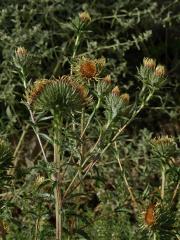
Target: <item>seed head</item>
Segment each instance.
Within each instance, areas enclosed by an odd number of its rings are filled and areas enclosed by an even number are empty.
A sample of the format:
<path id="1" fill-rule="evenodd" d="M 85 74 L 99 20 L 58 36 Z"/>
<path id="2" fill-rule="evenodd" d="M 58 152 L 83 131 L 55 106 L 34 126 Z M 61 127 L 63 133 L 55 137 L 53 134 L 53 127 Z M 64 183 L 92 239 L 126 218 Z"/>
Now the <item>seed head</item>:
<path id="1" fill-rule="evenodd" d="M 165 77 L 166 73 L 166 69 L 165 66 L 161 65 L 158 65 L 155 70 L 155 75 L 158 77 Z"/>
<path id="2" fill-rule="evenodd" d="M 79 17 L 81 21 L 86 23 L 91 21 L 91 19 L 90 14 L 86 11 L 79 13 Z"/>
<path id="3" fill-rule="evenodd" d="M 129 103 L 130 97 L 128 93 L 125 93 L 120 96 L 120 97 L 123 101 L 124 102 L 127 104 Z"/>
<path id="4" fill-rule="evenodd" d="M 112 94 L 116 96 L 120 96 L 120 90 L 118 86 L 114 87 L 112 90 Z"/>
<path id="5" fill-rule="evenodd" d="M 94 60 L 86 59 L 80 64 L 80 68 L 79 70 L 82 77 L 90 79 L 95 77 L 97 73 L 97 71 L 96 62 Z"/>
<path id="6" fill-rule="evenodd" d="M 17 57 L 22 58 L 26 57 L 28 54 L 27 48 L 26 50 L 24 47 L 18 47 L 15 52 L 15 53 Z"/>
<path id="7" fill-rule="evenodd" d="M 144 57 L 143 62 L 144 67 L 152 69 L 155 69 L 156 65 L 156 60 L 151 58 L 145 58 Z"/>

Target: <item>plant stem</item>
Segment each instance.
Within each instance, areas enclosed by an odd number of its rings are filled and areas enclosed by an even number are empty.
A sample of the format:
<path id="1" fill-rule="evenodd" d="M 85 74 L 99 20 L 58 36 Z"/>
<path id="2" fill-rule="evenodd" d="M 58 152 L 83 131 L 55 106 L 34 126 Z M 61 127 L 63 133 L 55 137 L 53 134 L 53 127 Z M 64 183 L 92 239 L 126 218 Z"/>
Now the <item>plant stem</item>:
<path id="1" fill-rule="evenodd" d="M 55 177 L 56 179 L 56 185 L 54 189 L 55 202 L 55 206 L 56 224 L 56 240 L 61 240 L 62 238 L 62 213 L 61 215 L 62 209 L 62 203 L 61 188 L 60 184 L 61 178 L 60 172 L 61 156 L 61 145 L 62 139 L 61 132 L 62 124 L 62 120 L 59 116 L 59 115 L 54 114 L 54 156 L 54 161 L 56 169 Z"/>
<path id="2" fill-rule="evenodd" d="M 124 171 L 120 160 L 119 155 L 117 155 L 117 159 L 119 164 L 120 170 L 123 176 L 124 182 L 130 195 L 134 208 L 138 207 L 137 206 L 137 203 L 131 188 L 128 182 L 126 175 Z M 117 152 L 117 145 L 115 141 L 115 146 Z"/>
<path id="3" fill-rule="evenodd" d="M 165 185 L 165 180 L 166 182 L 165 175 L 166 171 L 164 166 L 162 166 L 161 177 L 162 175 L 161 184 L 161 199 L 163 200 L 164 199 Z"/>

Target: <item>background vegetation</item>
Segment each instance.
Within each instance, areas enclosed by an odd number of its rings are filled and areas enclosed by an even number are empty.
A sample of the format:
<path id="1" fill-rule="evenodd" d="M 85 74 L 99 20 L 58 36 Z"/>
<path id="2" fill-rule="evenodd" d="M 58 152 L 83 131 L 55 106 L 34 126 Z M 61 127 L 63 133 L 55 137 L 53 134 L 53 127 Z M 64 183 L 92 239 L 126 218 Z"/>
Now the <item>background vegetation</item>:
<path id="1" fill-rule="evenodd" d="M 180 113 L 180 33 L 179 29 L 180 19 L 180 0 L 156 0 L 117 0 L 69 1 L 59 0 L 0 0 L 0 109 L 1 113 L 0 124 L 1 137 L 10 143 L 17 165 L 12 178 L 2 170 L 0 188 L 0 220 L 0 235 L 9 239 L 54 239 L 55 218 L 53 210 L 52 199 L 47 184 L 45 192 L 39 188 L 36 192 L 33 184 L 38 176 L 44 174 L 46 179 L 51 172 L 44 163 L 39 145 L 33 130 L 34 125 L 30 119 L 28 109 L 22 102 L 24 98 L 24 87 L 21 73 L 13 61 L 17 47 L 22 46 L 26 48 L 30 54 L 27 63 L 24 63 L 25 75 L 29 82 L 33 82 L 37 79 L 57 77 L 69 73 L 72 54 L 78 30 L 74 27 L 80 12 L 88 11 L 91 17 L 91 21 L 81 36 L 81 40 L 76 52 L 78 56 L 87 55 L 91 58 L 105 57 L 106 63 L 104 75 L 110 74 L 114 85 L 118 85 L 122 92 L 128 92 L 130 96 L 130 102 L 135 103 L 140 86 L 136 74 L 144 56 L 155 58 L 159 62 L 167 66 L 168 79 L 166 85 L 161 88 L 158 94 L 127 128 L 121 139 L 121 154 L 123 169 L 121 173 L 114 155 L 108 155 L 109 159 L 104 163 L 99 164 L 82 183 L 85 198 L 75 200 L 75 206 L 67 203 L 66 210 L 67 221 L 69 225 L 65 225 L 63 230 L 71 233 L 71 239 L 116 239 L 145 239 L 144 233 L 139 231 L 141 223 L 138 213 L 132 202 L 123 180 L 124 170 L 130 185 L 135 193 L 138 204 L 144 209 L 156 199 L 161 180 L 159 173 L 159 166 L 152 161 L 149 142 L 151 138 L 162 135 L 173 136 L 178 147 L 180 136 L 180 125 L 179 121 Z M 51 119 L 39 123 L 40 131 L 47 158 L 52 159 L 52 147 L 47 132 Z M 176 171 L 171 176 L 169 188 L 177 186 L 179 179 L 179 159 L 176 155 Z M 179 206 L 177 193 L 176 202 L 170 212 L 171 217 Z M 78 221 L 78 227 L 75 232 L 73 225 L 73 217 Z M 179 226 L 179 222 L 175 219 L 175 227 Z M 170 239 L 179 239 L 177 234 Z M 6 170 L 11 164 L 7 161 Z M 171 197 L 167 196 L 168 203 Z M 34 235 L 37 229 L 38 235 Z M 63 239 L 69 239 L 65 235 Z M 42 222 L 37 224 L 37 220 Z"/>

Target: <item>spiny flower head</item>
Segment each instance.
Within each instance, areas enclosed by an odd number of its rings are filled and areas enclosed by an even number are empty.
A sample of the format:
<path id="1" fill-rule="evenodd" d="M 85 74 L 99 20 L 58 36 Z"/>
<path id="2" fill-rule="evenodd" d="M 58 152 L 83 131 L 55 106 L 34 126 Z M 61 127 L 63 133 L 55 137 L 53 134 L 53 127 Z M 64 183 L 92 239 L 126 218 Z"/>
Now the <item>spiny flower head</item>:
<path id="1" fill-rule="evenodd" d="M 91 21 L 91 19 L 90 14 L 86 11 L 79 13 L 79 18 L 81 21 L 86 23 Z"/>
<path id="2" fill-rule="evenodd" d="M 95 77 L 97 73 L 97 71 L 96 62 L 92 60 L 88 60 L 88 59 L 86 60 L 80 64 L 80 68 L 79 70 L 82 77 L 90 79 Z"/>
<path id="3" fill-rule="evenodd" d="M 34 85 L 29 89 L 26 92 L 26 99 L 28 104 L 31 105 L 35 102 L 36 99 L 41 93 L 45 87 L 46 85 L 51 83 L 50 80 L 44 79 L 39 80 L 35 81 Z"/>
<path id="4" fill-rule="evenodd" d="M 156 67 L 156 60 L 154 59 L 145 57 L 143 60 L 143 63 L 144 67 L 148 68 L 153 69 Z"/>
<path id="5" fill-rule="evenodd" d="M 120 90 L 118 86 L 115 86 L 112 90 L 112 94 L 116 96 L 120 96 Z"/>
<path id="6" fill-rule="evenodd" d="M 26 57 L 28 54 L 27 48 L 26 50 L 24 47 L 18 47 L 15 52 L 15 53 L 17 57 L 22 58 Z"/>
<path id="7" fill-rule="evenodd" d="M 120 97 L 123 101 L 124 103 L 128 104 L 130 99 L 130 97 L 128 93 L 123 93 L 125 94 L 120 95 Z"/>
<path id="8" fill-rule="evenodd" d="M 76 78 L 91 80 L 96 78 L 99 75 L 103 68 L 105 64 L 105 59 L 103 58 L 97 59 L 93 59 L 84 57 L 80 57 L 80 58 L 75 59 L 74 63 L 72 65 L 72 71 Z"/>
<path id="9" fill-rule="evenodd" d="M 84 86 L 73 80 L 71 76 L 63 76 L 56 79 L 50 80 L 42 80 L 36 81 L 32 87 L 27 91 L 26 97 L 27 101 L 30 105 L 36 109 L 47 110 L 54 110 L 68 113 L 68 109 L 70 110 L 69 112 L 71 112 L 71 110 L 75 110 L 79 108 L 83 105 L 89 103 L 90 99 L 88 95 L 88 91 L 87 90 Z"/>
<path id="10" fill-rule="evenodd" d="M 165 66 L 161 65 L 157 65 L 156 69 L 155 70 L 155 76 L 162 78 L 166 76 L 166 70 Z"/>
<path id="11" fill-rule="evenodd" d="M 111 84 L 112 80 L 111 81 L 111 76 L 110 75 L 106 75 L 103 79 L 104 82 L 108 84 Z"/>

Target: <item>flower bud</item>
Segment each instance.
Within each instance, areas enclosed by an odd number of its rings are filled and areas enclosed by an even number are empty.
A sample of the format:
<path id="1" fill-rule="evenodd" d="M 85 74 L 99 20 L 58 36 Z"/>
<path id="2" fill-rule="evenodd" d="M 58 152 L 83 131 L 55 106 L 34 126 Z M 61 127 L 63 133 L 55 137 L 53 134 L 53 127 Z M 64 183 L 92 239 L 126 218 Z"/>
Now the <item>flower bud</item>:
<path id="1" fill-rule="evenodd" d="M 116 96 L 120 96 L 120 90 L 118 86 L 114 87 L 112 90 L 112 94 Z"/>
<path id="2" fill-rule="evenodd" d="M 86 11 L 79 13 L 79 17 L 81 21 L 86 23 L 91 21 L 91 19 L 90 14 Z"/>
<path id="3" fill-rule="evenodd" d="M 18 47 L 15 52 L 16 56 L 20 58 L 25 58 L 28 54 L 27 48 L 26 50 L 24 47 Z"/>
<path id="4" fill-rule="evenodd" d="M 103 79 L 104 82 L 108 84 L 111 84 L 111 76 L 110 75 L 106 75 Z"/>
<path id="5" fill-rule="evenodd" d="M 144 67 L 148 68 L 153 69 L 156 67 L 156 60 L 151 58 L 145 58 L 144 57 L 143 62 Z"/>
<path id="6" fill-rule="evenodd" d="M 121 95 L 120 97 L 127 105 L 129 103 L 130 97 L 128 93 L 125 93 Z"/>
<path id="7" fill-rule="evenodd" d="M 166 73 L 166 69 L 165 66 L 161 65 L 158 65 L 155 70 L 155 75 L 158 77 L 165 77 Z"/>

